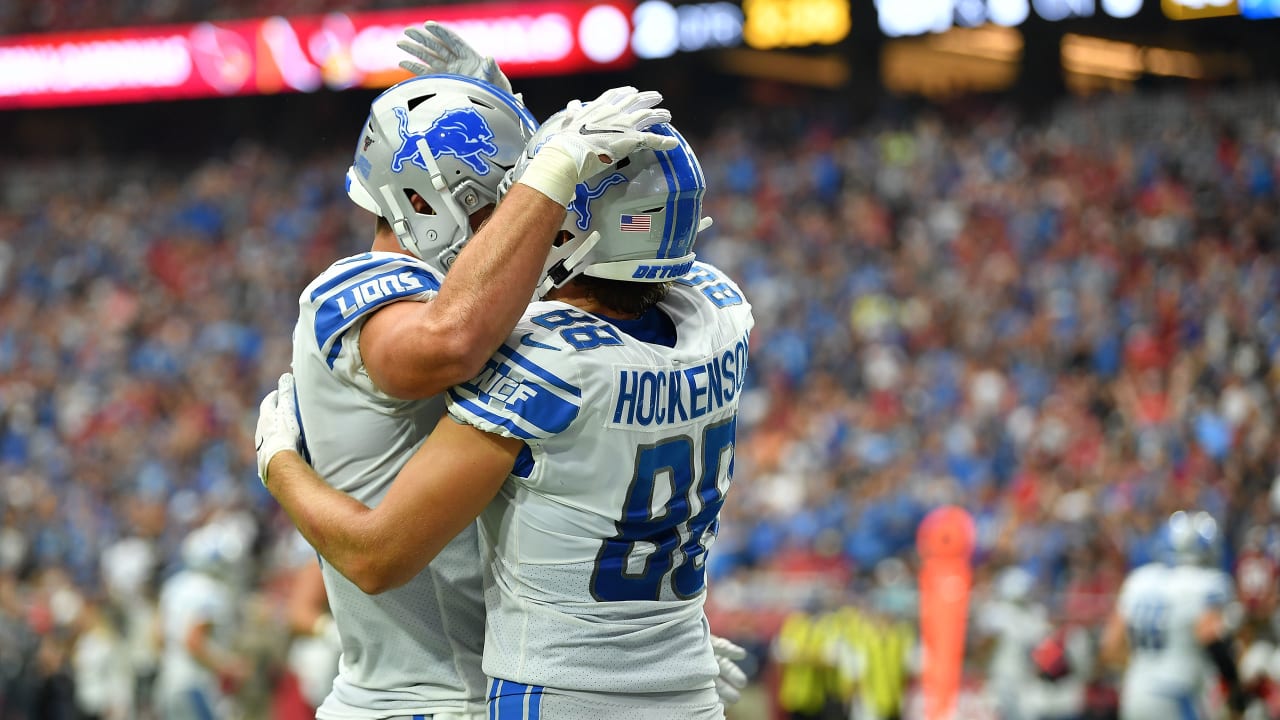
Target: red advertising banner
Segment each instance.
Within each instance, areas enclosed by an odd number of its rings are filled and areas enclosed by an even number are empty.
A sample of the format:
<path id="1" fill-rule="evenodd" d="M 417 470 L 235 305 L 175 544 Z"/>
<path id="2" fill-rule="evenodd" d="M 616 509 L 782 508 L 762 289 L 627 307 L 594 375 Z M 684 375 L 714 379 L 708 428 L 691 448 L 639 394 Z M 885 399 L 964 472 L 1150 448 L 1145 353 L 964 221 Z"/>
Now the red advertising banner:
<path id="1" fill-rule="evenodd" d="M 431 19 L 450 25 L 483 54 L 494 56 L 509 76 L 549 75 L 622 68 L 631 64 L 631 0 L 598 0 L 594 2 L 545 2 L 442 6 L 387 11 L 211 22 L 188 25 L 123 28 L 71 33 L 0 37 L 0 109 L 98 104 L 288 92 L 311 92 L 321 88 L 386 87 L 407 76 L 397 63 L 410 57 L 395 46 L 406 27 Z"/>

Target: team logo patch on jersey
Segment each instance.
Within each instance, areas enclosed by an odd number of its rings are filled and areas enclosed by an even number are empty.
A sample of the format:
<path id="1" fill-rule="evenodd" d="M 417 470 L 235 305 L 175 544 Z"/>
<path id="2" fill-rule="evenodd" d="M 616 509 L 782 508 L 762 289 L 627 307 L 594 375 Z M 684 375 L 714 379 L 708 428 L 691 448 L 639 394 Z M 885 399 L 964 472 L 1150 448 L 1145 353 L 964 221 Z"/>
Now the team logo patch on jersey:
<path id="1" fill-rule="evenodd" d="M 405 162 L 410 162 L 424 170 L 429 170 L 425 158 L 428 153 L 436 158 L 446 155 L 454 156 L 480 175 L 487 175 L 491 170 L 481 156 L 495 157 L 499 149 L 493 141 L 494 134 L 481 114 L 473 108 L 457 109 L 444 114 L 422 133 L 411 133 L 408 129 L 408 110 L 397 106 L 394 111 L 399 121 L 398 131 L 403 142 L 391 161 L 391 171 L 398 173 L 402 171 Z"/>
<path id="2" fill-rule="evenodd" d="M 621 173 L 615 173 L 603 179 L 594 189 L 585 183 L 581 183 L 576 186 L 574 200 L 568 205 L 568 210 L 577 215 L 576 226 L 581 230 L 586 231 L 590 225 L 591 217 L 590 202 L 601 197 L 610 187 L 628 182 L 626 176 Z"/>

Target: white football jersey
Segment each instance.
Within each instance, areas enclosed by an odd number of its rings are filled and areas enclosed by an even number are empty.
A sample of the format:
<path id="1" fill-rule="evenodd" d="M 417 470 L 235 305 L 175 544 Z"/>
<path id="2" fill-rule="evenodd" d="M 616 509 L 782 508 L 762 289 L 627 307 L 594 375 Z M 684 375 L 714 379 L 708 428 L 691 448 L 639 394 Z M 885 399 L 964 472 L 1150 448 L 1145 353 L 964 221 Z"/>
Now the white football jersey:
<path id="1" fill-rule="evenodd" d="M 293 338 L 293 370 L 304 441 L 313 466 L 329 483 L 371 507 L 383 498 L 395 476 L 443 415 L 443 397 L 409 402 L 390 397 L 373 386 L 361 359 L 358 337 L 366 319 L 377 309 L 395 301 L 428 301 L 440 287 L 441 276 L 421 260 L 404 254 L 371 252 L 340 260 L 315 279 L 299 297 L 300 314 Z M 325 562 L 323 570 L 330 607 L 341 635 L 342 655 L 333 689 L 317 713 L 317 718 L 364 718 L 483 710 L 486 680 L 480 667 L 484 619 L 478 539 L 474 525 L 457 536 L 428 567 L 406 585 L 375 596 L 367 595 Z"/>
<path id="2" fill-rule="evenodd" d="M 626 694 L 695 691 L 712 687 L 717 671 L 704 612 L 706 554 L 716 536 L 718 512 L 731 482 L 737 411 L 746 369 L 751 310 L 736 286 L 711 266 L 698 264 L 658 306 L 674 325 L 674 347 L 645 342 L 620 327 L 649 338 L 637 321 L 608 321 L 559 302 L 532 303 L 506 343 L 475 379 L 449 390 L 450 413 L 456 420 L 527 443 L 505 485 L 481 517 L 482 545 L 485 551 L 487 624 L 483 667 L 489 676 L 516 683 L 573 691 Z"/>
<path id="3" fill-rule="evenodd" d="M 1162 563 L 1150 563 L 1132 571 L 1122 586 L 1118 601 L 1118 611 L 1125 624 L 1128 639 L 1129 655 L 1123 683 L 1123 694 L 1130 698 L 1146 694 L 1192 702 L 1198 698 L 1206 679 L 1212 671 L 1212 665 L 1204 649 L 1195 636 L 1195 625 L 1206 610 L 1224 607 L 1234 595 L 1231 577 L 1219 570 L 1187 565 L 1168 566 Z"/>

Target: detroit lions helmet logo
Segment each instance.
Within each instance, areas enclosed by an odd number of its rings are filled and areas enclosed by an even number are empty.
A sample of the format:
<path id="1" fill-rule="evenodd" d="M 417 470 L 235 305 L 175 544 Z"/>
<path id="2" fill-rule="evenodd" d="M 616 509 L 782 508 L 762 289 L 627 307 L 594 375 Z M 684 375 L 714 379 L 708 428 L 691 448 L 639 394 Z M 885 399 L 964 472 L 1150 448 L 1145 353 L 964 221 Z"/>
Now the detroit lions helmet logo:
<path id="1" fill-rule="evenodd" d="M 626 176 L 621 173 L 615 173 L 603 179 L 594 189 L 585 183 L 581 183 L 576 186 L 574 200 L 569 203 L 568 210 L 577 215 L 576 225 L 580 230 L 585 231 L 589 228 L 591 219 L 590 202 L 602 196 L 611 186 L 628 182 Z"/>
<path id="2" fill-rule="evenodd" d="M 429 170 L 425 158 L 427 153 L 436 158 L 446 155 L 453 155 L 479 175 L 487 175 L 491 169 L 480 156 L 495 156 L 499 150 L 493 141 L 494 134 L 481 114 L 473 108 L 464 108 L 450 111 L 439 117 L 424 133 L 410 133 L 408 129 L 408 113 L 405 108 L 397 107 L 393 109 L 399 121 L 399 134 L 403 142 L 392 158 L 391 171 L 398 173 L 403 170 L 405 162 L 411 162 L 424 170 Z"/>

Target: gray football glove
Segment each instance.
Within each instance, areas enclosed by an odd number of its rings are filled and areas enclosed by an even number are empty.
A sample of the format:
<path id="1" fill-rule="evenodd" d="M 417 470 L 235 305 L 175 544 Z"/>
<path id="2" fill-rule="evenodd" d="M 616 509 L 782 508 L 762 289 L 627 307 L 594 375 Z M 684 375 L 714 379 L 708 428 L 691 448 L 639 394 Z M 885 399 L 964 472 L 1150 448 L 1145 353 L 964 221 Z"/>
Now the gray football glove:
<path id="1" fill-rule="evenodd" d="M 510 93 L 512 89 L 510 81 L 501 70 L 492 56 L 481 56 L 475 49 L 452 30 L 434 21 L 426 21 L 420 29 L 413 27 L 406 28 L 404 35 L 408 38 L 398 41 L 396 46 L 423 62 L 405 60 L 398 63 L 401 67 L 418 76 L 446 73 L 470 77 L 486 81 Z"/>

